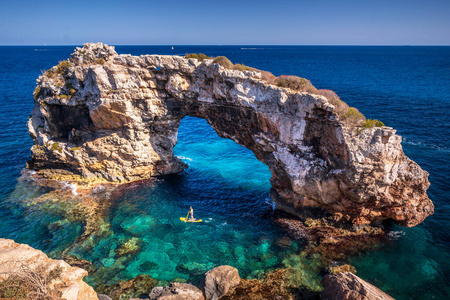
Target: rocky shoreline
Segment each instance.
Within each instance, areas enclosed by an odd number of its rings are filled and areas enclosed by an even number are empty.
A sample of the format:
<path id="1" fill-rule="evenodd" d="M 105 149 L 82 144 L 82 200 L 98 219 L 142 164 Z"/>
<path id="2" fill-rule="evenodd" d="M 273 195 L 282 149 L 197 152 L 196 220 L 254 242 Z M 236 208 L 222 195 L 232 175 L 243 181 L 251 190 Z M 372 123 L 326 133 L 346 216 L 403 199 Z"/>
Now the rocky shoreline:
<path id="1" fill-rule="evenodd" d="M 307 246 L 298 253 L 286 258 L 286 264 L 279 269 L 267 272 L 261 279 L 248 279 L 242 278 L 238 286 L 225 295 L 223 299 L 273 299 L 274 295 L 286 299 L 318 299 L 322 288 L 320 281 L 323 274 L 337 274 L 343 271 L 357 272 L 353 267 L 344 264 L 348 256 L 383 242 L 383 231 L 374 227 L 372 232 L 366 227 L 358 232 L 353 230 L 330 226 L 328 219 L 320 219 L 304 221 L 280 211 L 276 211 L 273 216 L 273 221 L 283 227 L 293 239 L 304 241 Z M 46 192 L 39 197 L 27 200 L 26 206 L 40 205 L 41 209 L 55 209 L 59 205 L 63 205 L 66 218 L 72 222 L 82 222 L 84 230 L 78 238 L 66 249 L 60 253 L 53 253 L 53 257 L 61 258 L 75 268 L 84 269 L 94 276 L 96 284 L 95 288 L 98 293 L 107 295 L 114 299 L 124 299 L 150 293 L 152 288 L 159 282 L 147 275 L 141 275 L 129 281 L 119 282 L 112 285 L 106 285 L 102 283 L 101 276 L 108 268 L 99 269 L 90 262 L 73 255 L 72 252 L 77 249 L 90 250 L 94 245 L 95 241 L 110 233 L 110 225 L 105 218 L 105 212 L 121 194 L 124 190 L 149 183 L 143 181 L 119 185 L 113 184 L 74 187 L 64 182 L 50 180 L 30 171 L 25 171 L 20 180 L 46 188 Z M 139 245 L 127 240 L 126 243 L 118 247 L 122 259 L 133 258 L 134 253 L 139 250 Z M 178 288 L 190 291 L 193 289 L 185 286 L 174 286 L 161 291 L 161 299 L 174 293 Z M 289 240 L 281 240 L 276 243 L 290 243 Z M 14 252 L 10 252 L 9 260 L 15 256 Z M 154 292 L 151 299 L 157 299 Z M 374 243 L 368 243 L 373 237 Z M 357 239 L 362 242 L 356 244 Z M 4 254 L 0 250 L 0 257 Z M 46 255 L 45 260 L 50 260 Z M 174 285 L 186 283 L 181 282 Z"/>

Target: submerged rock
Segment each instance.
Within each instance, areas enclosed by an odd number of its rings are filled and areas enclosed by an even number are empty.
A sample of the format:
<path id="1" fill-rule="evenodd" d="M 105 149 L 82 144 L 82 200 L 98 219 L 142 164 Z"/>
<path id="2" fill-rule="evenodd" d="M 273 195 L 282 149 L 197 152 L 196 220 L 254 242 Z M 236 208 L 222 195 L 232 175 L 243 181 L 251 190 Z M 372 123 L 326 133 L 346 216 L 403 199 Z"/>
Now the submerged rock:
<path id="1" fill-rule="evenodd" d="M 142 239 L 134 237 L 131 238 L 127 240 L 117 248 L 115 252 L 119 256 L 127 255 L 132 254 L 138 253 L 141 249 Z"/>
<path id="2" fill-rule="evenodd" d="M 367 225 L 361 228 L 355 228 L 344 222 L 340 222 L 339 218 L 327 217 L 313 219 L 309 218 L 304 221 L 282 212 L 276 212 L 274 215 L 274 221 L 286 230 L 290 236 L 299 241 L 307 242 L 307 252 L 310 254 L 318 253 L 324 260 L 331 261 L 342 260 L 348 257 L 382 244 L 386 239 L 386 235 L 384 229 L 379 226 L 373 226 Z"/>
<path id="3" fill-rule="evenodd" d="M 342 272 L 337 275 L 327 275 L 323 277 L 322 282 L 324 289 L 321 294 L 323 300 L 392 300 L 394 299 L 379 289 L 350 272 Z"/>
<path id="4" fill-rule="evenodd" d="M 237 269 L 233 267 L 224 265 L 226 266 L 220 266 L 212 269 L 207 272 L 202 280 L 201 285 L 202 290 L 203 290 L 207 300 L 215 300 L 226 294 L 240 283 L 240 277 Z"/>
<path id="5" fill-rule="evenodd" d="M 175 282 L 166 287 L 155 287 L 149 295 L 150 300 L 203 300 L 205 299 L 201 290 L 194 286 L 190 284 L 183 283 L 179 283 Z"/>
<path id="6" fill-rule="evenodd" d="M 126 281 L 121 281 L 115 284 L 111 285 L 99 285 L 96 290 L 100 293 L 105 294 L 112 298 L 114 300 L 122 300 L 129 299 L 135 297 L 140 297 L 146 295 L 157 285 L 157 281 L 148 275 L 139 275 L 133 279 Z"/>
<path id="7" fill-rule="evenodd" d="M 68 62 L 64 62 L 39 77 L 35 95 L 35 105 L 28 123 L 28 130 L 34 141 L 29 167 L 50 178 L 73 181 L 108 181 L 121 182 L 180 172 L 187 166 L 173 154 L 180 120 L 186 116 L 205 118 L 221 137 L 228 138 L 252 150 L 257 158 L 269 166 L 272 173 L 272 196 L 278 208 L 297 215 L 316 215 L 317 211 L 342 214 L 343 218 L 358 226 L 390 219 L 403 226 L 414 226 L 433 213 L 434 206 L 425 193 L 429 186 L 428 174 L 402 153 L 401 138 L 389 127 L 364 128 L 354 129 L 340 121 L 335 109 L 325 97 L 275 86 L 261 80 L 261 73 L 226 69 L 208 58 L 202 62 L 177 56 L 151 55 L 134 56 L 117 54 L 113 47 L 97 43 L 77 48 Z"/>
<path id="8" fill-rule="evenodd" d="M 302 289 L 288 278 L 289 277 L 288 270 L 279 269 L 269 273 L 261 280 L 254 279 L 250 280 L 245 279 L 241 279 L 240 283 L 230 292 L 220 298 L 222 300 L 270 300 L 274 299 L 283 300 L 306 299 L 319 299 L 319 293 Z"/>
<path id="9" fill-rule="evenodd" d="M 0 239 L 0 269 L 1 275 L 0 284 L 0 298 L 5 290 L 5 286 L 1 284 L 3 282 L 8 282 L 8 279 L 14 280 L 15 285 L 19 284 L 16 293 L 31 293 L 35 294 L 37 298 L 41 299 L 54 298 L 70 300 L 98 300 L 97 293 L 83 281 L 83 277 L 88 275 L 87 271 L 76 267 L 73 267 L 61 260 L 56 260 L 48 258 L 46 254 L 27 245 L 15 243 L 13 240 L 4 239 Z M 4 297 L 11 298 L 11 295 Z"/>
<path id="10" fill-rule="evenodd" d="M 329 269 L 330 273 L 335 274 L 333 275 L 338 275 L 339 273 L 346 272 L 350 272 L 354 274 L 358 273 L 357 272 L 355 267 L 348 264 L 342 264 L 344 265 L 334 266 L 330 266 Z"/>

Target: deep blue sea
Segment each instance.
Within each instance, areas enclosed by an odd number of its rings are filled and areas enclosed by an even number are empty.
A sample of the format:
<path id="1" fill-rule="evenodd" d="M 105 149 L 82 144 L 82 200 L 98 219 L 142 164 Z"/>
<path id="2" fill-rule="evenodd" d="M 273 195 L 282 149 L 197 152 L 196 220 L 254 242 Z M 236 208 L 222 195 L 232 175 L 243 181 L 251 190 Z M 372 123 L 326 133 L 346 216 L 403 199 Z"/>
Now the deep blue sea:
<path id="1" fill-rule="evenodd" d="M 314 46 L 177 46 L 172 50 L 170 46 L 116 46 L 117 53 L 144 54 L 179 54 L 201 52 L 211 56 L 224 55 L 234 62 L 269 71 L 276 75 L 287 74 L 308 78 L 317 88 L 332 89 L 348 104 L 356 107 L 369 118 L 375 118 L 396 129 L 403 138 L 403 147 L 406 154 L 430 174 L 429 196 L 435 204 L 435 214 L 414 228 L 393 227 L 389 244 L 349 259 L 360 277 L 374 284 L 397 299 L 449 299 L 450 249 L 450 188 L 450 47 Z M 200 274 L 214 266 L 226 263 L 236 266 L 243 277 L 256 278 L 268 270 L 288 264 L 303 245 L 286 240 L 285 234 L 271 222 L 272 205 L 269 195 L 269 170 L 248 150 L 231 141 L 220 138 L 204 120 L 187 117 L 182 121 L 175 151 L 190 167 L 182 174 L 156 180 L 146 185 L 128 190 L 112 206 L 107 215 L 113 233 L 95 246 L 94 251 L 78 253 L 99 268 L 114 269 L 114 275 L 103 271 L 102 280 L 111 283 L 120 279 L 129 279 L 141 273 L 147 273 L 161 281 L 180 280 L 193 280 L 192 274 Z M 0 237 L 13 239 L 52 254 L 73 242 L 81 232 L 81 224 L 67 224 L 57 214 L 28 208 L 20 204 L 21 200 L 38 195 L 40 191 L 17 181 L 28 157 L 32 141 L 27 133 L 26 124 L 33 105 L 32 95 L 37 77 L 45 70 L 65 59 L 73 52 L 74 46 L 47 47 L 39 46 L 14 47 L 4 46 L 0 50 Z M 114 252 L 120 244 L 133 238 L 143 246 L 134 260 L 121 261 Z M 199 226 L 183 226 L 176 220 L 186 214 L 190 205 L 194 206 L 196 216 L 206 220 Z M 304 275 L 321 280 L 305 263 L 296 267 L 305 268 Z"/>

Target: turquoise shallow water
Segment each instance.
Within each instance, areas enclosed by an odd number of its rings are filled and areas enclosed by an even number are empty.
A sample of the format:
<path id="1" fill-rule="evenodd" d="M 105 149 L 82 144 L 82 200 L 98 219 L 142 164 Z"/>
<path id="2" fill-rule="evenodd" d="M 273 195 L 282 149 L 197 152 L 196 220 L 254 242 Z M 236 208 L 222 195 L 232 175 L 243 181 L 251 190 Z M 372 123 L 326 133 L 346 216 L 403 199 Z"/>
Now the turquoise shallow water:
<path id="1" fill-rule="evenodd" d="M 450 179 L 450 116 L 447 112 L 450 106 L 450 47 L 249 47 L 185 46 L 172 48 L 164 46 L 118 46 L 118 53 L 145 54 L 181 54 L 193 52 L 203 52 L 210 56 L 225 55 L 235 62 L 271 71 L 275 74 L 295 74 L 310 79 L 316 87 L 333 89 L 348 103 L 359 108 L 367 117 L 376 118 L 397 129 L 403 140 L 404 152 L 430 173 L 429 195 L 436 207 L 436 213 L 415 228 L 393 227 L 390 243 L 376 250 L 350 258 L 362 278 L 375 284 L 398 299 L 450 299 L 450 287 L 447 279 L 450 271 L 450 227 L 448 183 Z M 191 166 L 185 173 L 127 189 L 108 212 L 107 217 L 112 225 L 112 234 L 95 241 L 94 251 L 73 250 L 83 258 L 90 260 L 99 270 L 95 275 L 107 282 L 132 277 L 143 270 L 163 281 L 177 277 L 181 280 L 195 280 L 204 269 L 214 265 L 229 263 L 237 266 L 244 276 L 260 276 L 260 270 L 267 270 L 288 263 L 303 269 L 303 276 L 319 277 L 313 262 L 289 256 L 303 245 L 285 240 L 284 234 L 269 221 L 272 208 L 268 193 L 270 174 L 266 167 L 254 158 L 252 153 L 230 141 L 219 138 L 204 121 L 187 117 L 180 128 L 179 142 L 174 151 Z M 38 74 L 70 56 L 74 46 L 61 47 L 0 47 L 0 209 L 0 237 L 11 238 L 38 248 L 55 257 L 82 233 L 82 224 L 64 219 L 64 206 L 51 204 L 27 205 L 22 201 L 46 192 L 26 182 L 16 182 L 28 158 L 32 142 L 27 133 L 25 125 L 33 105 L 32 94 Z M 206 220 L 203 224 L 181 224 L 177 218 L 185 216 L 190 205 L 194 207 L 196 216 Z M 132 248 L 136 245 L 140 248 L 134 257 L 125 254 L 119 260 L 117 253 L 125 242 Z M 92 275 L 87 281 L 95 281 Z"/>
<path id="2" fill-rule="evenodd" d="M 133 278 L 140 274 L 148 274 L 157 279 L 169 281 L 175 278 L 194 281 L 208 270 L 218 265 L 229 264 L 238 268 L 242 277 L 258 278 L 267 270 L 281 266 L 286 254 L 296 252 L 301 245 L 288 239 L 284 234 L 270 219 L 272 204 L 268 194 L 270 172 L 264 164 L 257 162 L 250 151 L 230 141 L 225 141 L 217 136 L 209 125 L 204 120 L 188 117 L 183 120 L 179 133 L 179 143 L 174 152 L 189 165 L 189 169 L 179 175 L 166 177 L 138 186 L 133 186 L 126 190 L 109 211 L 108 218 L 112 225 L 112 234 L 104 239 L 91 251 L 79 254 L 91 261 L 99 268 L 106 267 L 113 268 L 118 272 L 107 272 L 102 278 L 106 283 Z M 120 259 L 117 254 L 122 244 L 128 242 L 140 245 L 137 255 L 122 255 Z M 203 223 L 184 223 L 178 218 L 186 216 L 190 206 L 194 207 L 194 217 L 203 219 Z M 208 147 L 205 146 L 200 133 L 207 133 Z M 193 134 L 200 138 L 195 141 L 187 137 Z"/>

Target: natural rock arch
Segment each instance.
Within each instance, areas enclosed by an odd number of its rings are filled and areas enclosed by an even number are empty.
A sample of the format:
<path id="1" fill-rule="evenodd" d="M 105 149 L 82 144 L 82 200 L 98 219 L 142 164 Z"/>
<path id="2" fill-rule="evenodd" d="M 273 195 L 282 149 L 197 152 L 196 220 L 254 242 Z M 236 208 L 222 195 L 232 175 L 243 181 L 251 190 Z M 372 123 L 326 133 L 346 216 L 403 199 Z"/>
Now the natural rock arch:
<path id="1" fill-rule="evenodd" d="M 202 62 L 177 56 L 145 55 L 140 56 L 118 55 L 113 47 L 99 44 L 86 44 L 71 55 L 70 62 L 53 68 L 39 78 L 35 96 L 35 105 L 27 128 L 35 142 L 29 167 L 36 169 L 46 176 L 57 179 L 127 181 L 180 172 L 186 167 L 173 153 L 180 121 L 185 115 L 206 119 L 219 136 L 230 139 L 252 150 L 257 158 L 269 166 L 271 173 L 272 195 L 279 208 L 298 215 L 310 209 L 319 209 L 347 219 L 356 224 L 365 224 L 389 218 L 404 226 L 414 226 L 433 212 L 433 203 L 427 198 L 428 174 L 403 154 L 400 138 L 390 127 L 364 129 L 361 133 L 345 126 L 334 112 L 334 108 L 324 97 L 277 87 L 263 82 L 259 72 L 243 72 L 226 69 L 208 59 Z"/>

